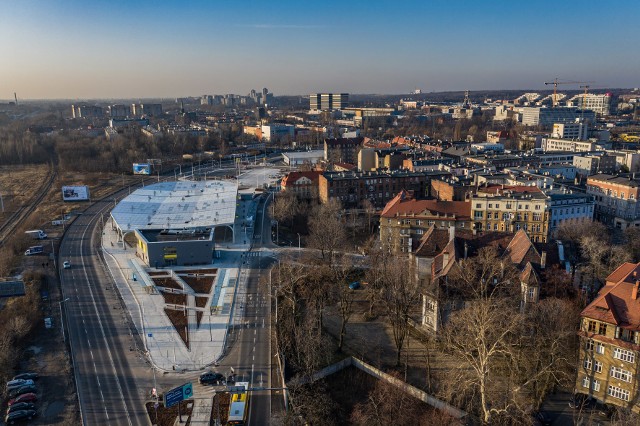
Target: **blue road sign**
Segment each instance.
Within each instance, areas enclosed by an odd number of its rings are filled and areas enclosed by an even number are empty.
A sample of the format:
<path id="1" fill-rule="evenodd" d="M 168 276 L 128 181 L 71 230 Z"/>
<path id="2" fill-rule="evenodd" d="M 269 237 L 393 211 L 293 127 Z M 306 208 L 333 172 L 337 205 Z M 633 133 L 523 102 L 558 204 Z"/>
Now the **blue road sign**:
<path id="1" fill-rule="evenodd" d="M 164 397 L 165 407 L 168 408 L 179 403 L 184 400 L 193 397 L 193 392 L 192 383 L 190 382 L 181 386 L 174 388 L 169 391 L 165 393 Z"/>
<path id="2" fill-rule="evenodd" d="M 154 336 L 153 335 L 152 333 L 148 333 L 148 337 L 150 338 Z"/>

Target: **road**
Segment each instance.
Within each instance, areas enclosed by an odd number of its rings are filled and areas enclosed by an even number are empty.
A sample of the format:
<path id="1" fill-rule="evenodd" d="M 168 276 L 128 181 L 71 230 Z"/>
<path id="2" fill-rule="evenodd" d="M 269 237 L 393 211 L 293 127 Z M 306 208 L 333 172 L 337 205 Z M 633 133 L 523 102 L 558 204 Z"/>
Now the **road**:
<path id="1" fill-rule="evenodd" d="M 58 265 L 67 260 L 71 262 L 71 269 L 60 269 L 60 275 L 66 328 L 65 333 L 70 342 L 74 372 L 83 424 L 88 425 L 148 425 L 149 421 L 144 408 L 144 388 L 140 385 L 145 382 L 139 379 L 149 375 L 145 362 L 133 348 L 126 312 L 124 311 L 99 258 L 99 233 L 97 225 L 101 219 L 101 213 L 107 213 L 113 205 L 113 201 L 99 201 L 91 206 L 69 226 L 60 247 Z"/>

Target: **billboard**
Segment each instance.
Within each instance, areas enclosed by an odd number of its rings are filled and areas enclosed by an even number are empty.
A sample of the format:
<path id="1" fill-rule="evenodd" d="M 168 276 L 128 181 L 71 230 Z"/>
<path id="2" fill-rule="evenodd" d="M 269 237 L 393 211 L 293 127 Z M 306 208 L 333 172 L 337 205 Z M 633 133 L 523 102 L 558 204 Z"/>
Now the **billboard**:
<path id="1" fill-rule="evenodd" d="M 63 201 L 76 201 L 89 200 L 89 188 L 86 186 L 63 186 L 62 189 Z"/>
<path id="2" fill-rule="evenodd" d="M 133 174 L 138 175 L 150 175 L 151 169 L 151 167 L 149 163 L 133 163 Z"/>

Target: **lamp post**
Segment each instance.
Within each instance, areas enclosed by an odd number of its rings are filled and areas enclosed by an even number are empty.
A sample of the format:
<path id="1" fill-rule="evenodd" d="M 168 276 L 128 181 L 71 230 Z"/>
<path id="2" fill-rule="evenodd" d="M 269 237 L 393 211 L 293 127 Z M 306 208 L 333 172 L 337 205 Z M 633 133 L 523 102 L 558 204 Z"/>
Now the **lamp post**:
<path id="1" fill-rule="evenodd" d="M 299 233 L 297 233 L 298 237 L 298 251 L 302 250 L 301 249 L 301 237 Z"/>
<path id="2" fill-rule="evenodd" d="M 66 339 L 62 314 L 62 304 L 71 299 L 69 298 L 67 298 L 63 300 L 57 303 L 59 303 L 60 316 L 61 330 L 63 338 L 63 342 L 67 343 L 66 342 Z"/>

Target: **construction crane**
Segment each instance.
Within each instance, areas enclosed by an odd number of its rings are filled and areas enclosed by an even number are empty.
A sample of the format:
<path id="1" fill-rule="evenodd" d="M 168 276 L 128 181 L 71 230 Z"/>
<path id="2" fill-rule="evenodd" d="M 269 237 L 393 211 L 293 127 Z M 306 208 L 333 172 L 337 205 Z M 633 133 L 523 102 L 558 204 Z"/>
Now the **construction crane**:
<path id="1" fill-rule="evenodd" d="M 556 78 L 551 82 L 546 82 L 543 84 L 548 85 L 552 85 L 554 86 L 554 90 L 552 99 L 552 103 L 553 107 L 555 107 L 557 102 L 556 97 L 557 99 L 557 86 L 559 85 L 574 84 L 587 84 L 592 83 L 594 82 L 568 81 L 558 81 L 558 78 Z"/>

